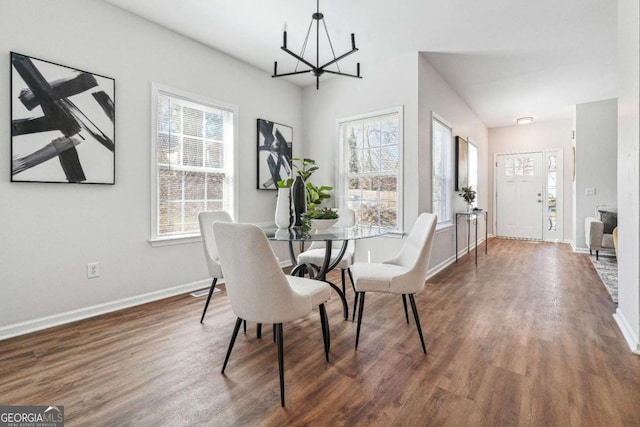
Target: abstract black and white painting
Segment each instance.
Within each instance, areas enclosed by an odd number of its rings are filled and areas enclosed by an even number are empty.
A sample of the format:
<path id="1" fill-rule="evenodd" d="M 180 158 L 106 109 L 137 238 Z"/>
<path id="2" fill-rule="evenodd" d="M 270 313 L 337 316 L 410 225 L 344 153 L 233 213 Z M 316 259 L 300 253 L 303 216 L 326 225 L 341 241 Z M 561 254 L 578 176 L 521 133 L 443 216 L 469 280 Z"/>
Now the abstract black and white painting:
<path id="1" fill-rule="evenodd" d="M 11 161 L 11 182 L 45 182 L 115 184 L 115 83 L 113 79 L 12 52 L 11 57 Z"/>
<path id="2" fill-rule="evenodd" d="M 277 189 L 276 183 L 291 176 L 292 144 L 292 128 L 288 126 L 261 119 L 257 119 L 257 126 L 258 152 L 257 177 L 257 189 Z"/>

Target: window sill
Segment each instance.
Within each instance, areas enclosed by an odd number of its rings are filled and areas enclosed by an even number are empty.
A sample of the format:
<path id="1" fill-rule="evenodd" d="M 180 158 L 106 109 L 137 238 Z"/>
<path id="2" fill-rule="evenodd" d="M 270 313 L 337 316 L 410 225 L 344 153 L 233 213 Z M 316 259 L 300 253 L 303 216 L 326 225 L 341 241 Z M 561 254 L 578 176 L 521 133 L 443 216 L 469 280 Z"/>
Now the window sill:
<path id="1" fill-rule="evenodd" d="M 444 222 L 437 224 L 436 229 L 436 233 L 441 233 L 451 229 L 454 228 L 454 223 L 450 221 L 446 221 L 448 222 Z"/>
<path id="2" fill-rule="evenodd" d="M 392 238 L 401 239 L 405 237 L 406 235 L 404 232 L 400 231 L 391 231 L 379 237 L 388 238 Z"/>
<path id="3" fill-rule="evenodd" d="M 188 244 L 192 243 L 201 242 L 202 240 L 201 236 L 198 234 L 196 235 L 179 236 L 171 237 L 167 237 L 150 239 L 149 242 L 152 247 L 159 247 L 175 245 L 184 244 Z"/>

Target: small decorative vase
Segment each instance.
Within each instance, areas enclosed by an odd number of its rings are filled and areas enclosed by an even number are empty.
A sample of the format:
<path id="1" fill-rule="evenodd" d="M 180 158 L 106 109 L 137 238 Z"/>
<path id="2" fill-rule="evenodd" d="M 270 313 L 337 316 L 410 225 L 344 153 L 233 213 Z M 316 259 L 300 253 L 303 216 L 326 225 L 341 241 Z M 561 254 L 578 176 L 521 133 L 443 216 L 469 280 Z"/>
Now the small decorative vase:
<path id="1" fill-rule="evenodd" d="M 474 208 L 472 203 L 468 203 L 467 206 L 467 211 L 470 213 L 472 213 Z"/>
<path id="2" fill-rule="evenodd" d="M 290 188 L 278 188 L 277 202 L 275 212 L 275 223 L 278 228 L 288 228 L 293 224 L 293 220 L 291 206 L 291 193 Z"/>
<path id="3" fill-rule="evenodd" d="M 303 215 L 306 211 L 306 186 L 301 176 L 297 176 L 293 183 L 291 190 L 291 195 L 293 202 L 294 213 L 295 221 L 295 225 L 298 226 L 302 225 L 302 219 Z"/>

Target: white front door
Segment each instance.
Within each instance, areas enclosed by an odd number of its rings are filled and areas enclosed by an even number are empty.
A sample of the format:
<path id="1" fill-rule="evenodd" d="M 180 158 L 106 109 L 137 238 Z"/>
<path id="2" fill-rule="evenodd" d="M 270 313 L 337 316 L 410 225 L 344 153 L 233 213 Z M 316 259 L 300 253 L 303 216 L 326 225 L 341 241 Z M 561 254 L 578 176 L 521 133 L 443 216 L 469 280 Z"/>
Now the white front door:
<path id="1" fill-rule="evenodd" d="M 543 218 L 542 211 L 544 203 L 543 191 L 544 183 L 543 152 L 538 152 L 497 155 L 496 169 L 497 203 L 496 226 L 496 235 L 500 237 L 506 237 L 541 240 L 543 239 Z"/>

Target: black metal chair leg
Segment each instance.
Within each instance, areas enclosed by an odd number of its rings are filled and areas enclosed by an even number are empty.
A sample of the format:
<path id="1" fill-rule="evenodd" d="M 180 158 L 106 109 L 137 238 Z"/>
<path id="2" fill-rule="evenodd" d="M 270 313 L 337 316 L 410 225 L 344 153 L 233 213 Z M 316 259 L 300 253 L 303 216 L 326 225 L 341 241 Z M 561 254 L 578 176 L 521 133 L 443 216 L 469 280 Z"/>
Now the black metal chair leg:
<path id="1" fill-rule="evenodd" d="M 283 334 L 283 327 L 282 322 L 278 324 L 274 325 L 276 329 L 276 338 L 278 350 L 278 362 L 279 368 L 280 386 L 281 402 L 281 406 L 284 407 L 285 405 L 284 375 L 284 357 Z"/>
<path id="2" fill-rule="evenodd" d="M 329 362 L 330 337 L 329 332 L 329 326 L 326 311 L 324 304 L 319 304 L 319 310 L 322 329 L 323 338 L 325 353 L 325 357 L 327 362 Z"/>
<path id="3" fill-rule="evenodd" d="M 600 259 L 599 258 L 599 250 L 596 250 L 596 260 Z"/>
<path id="4" fill-rule="evenodd" d="M 414 317 L 419 335 L 424 353 L 426 354 L 426 348 L 422 332 L 418 313 L 414 297 L 414 294 L 409 294 L 409 299 L 411 304 Z"/>
<path id="5" fill-rule="evenodd" d="M 262 336 L 262 325 L 261 323 L 257 323 L 257 337 L 259 340 Z"/>
<path id="6" fill-rule="evenodd" d="M 406 298 L 406 294 L 402 294 L 402 298 L 403 302 L 405 315 L 407 325 L 408 323 L 409 325 L 409 320 L 407 306 Z"/>
<path id="7" fill-rule="evenodd" d="M 228 349 L 222 369 L 221 373 L 224 373 L 233 347 L 239 330 L 241 324 L 243 320 L 242 319 L 238 317 L 236 321 L 234 329 Z"/>
<path id="8" fill-rule="evenodd" d="M 354 282 L 350 268 L 348 268 L 347 271 L 351 282 L 352 288 L 354 292 L 354 305 L 352 319 L 352 323 L 353 321 L 354 323 L 356 314 L 358 297 L 357 294 L 355 287 Z"/>
<path id="9" fill-rule="evenodd" d="M 276 343 L 276 324 L 273 324 L 273 342 Z"/>
<path id="10" fill-rule="evenodd" d="M 342 289 L 343 294 L 345 294 L 346 296 L 345 279 L 345 270 L 343 269 L 341 269 L 341 273 Z"/>
<path id="11" fill-rule="evenodd" d="M 207 310 L 210 300 L 215 289 L 215 286 L 217 282 L 217 278 L 213 278 L 213 280 L 211 284 L 209 292 L 204 308 L 201 318 L 200 323 L 203 323 L 203 320 Z"/>
<path id="12" fill-rule="evenodd" d="M 243 331 L 245 335 L 246 333 L 247 328 L 246 321 L 247 320 L 244 320 L 243 323 Z"/>
<path id="13" fill-rule="evenodd" d="M 364 302 L 365 296 L 365 292 L 360 292 L 360 305 L 358 315 L 357 329 L 356 338 L 355 348 L 357 349 L 359 340 L 360 331 L 361 323 L 363 312 Z"/>

